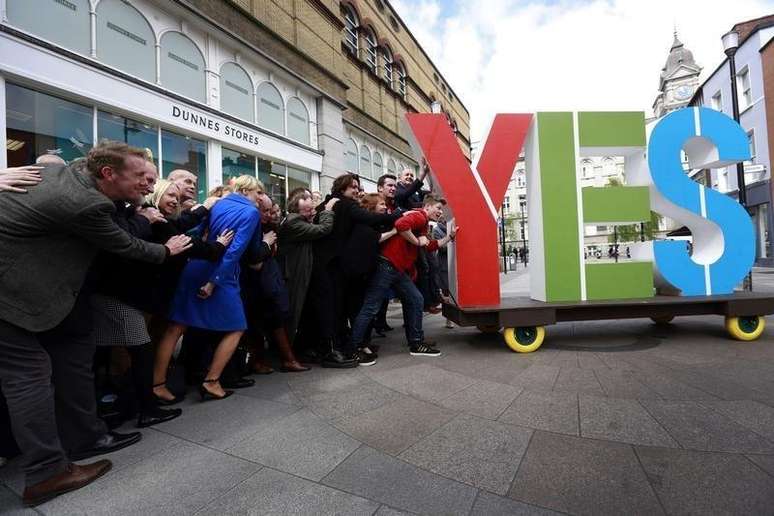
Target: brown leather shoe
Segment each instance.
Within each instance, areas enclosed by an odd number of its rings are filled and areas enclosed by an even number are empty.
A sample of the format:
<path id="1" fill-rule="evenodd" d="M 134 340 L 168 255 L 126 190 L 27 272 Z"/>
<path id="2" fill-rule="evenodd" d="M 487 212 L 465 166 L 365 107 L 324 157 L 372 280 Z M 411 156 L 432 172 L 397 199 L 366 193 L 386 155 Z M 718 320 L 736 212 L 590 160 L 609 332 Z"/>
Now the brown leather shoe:
<path id="1" fill-rule="evenodd" d="M 72 463 L 68 464 L 64 471 L 46 480 L 25 488 L 23 495 L 23 504 L 29 507 L 38 505 L 59 495 L 82 488 L 103 475 L 111 469 L 112 463 L 108 460 L 101 460 L 83 466 Z"/>

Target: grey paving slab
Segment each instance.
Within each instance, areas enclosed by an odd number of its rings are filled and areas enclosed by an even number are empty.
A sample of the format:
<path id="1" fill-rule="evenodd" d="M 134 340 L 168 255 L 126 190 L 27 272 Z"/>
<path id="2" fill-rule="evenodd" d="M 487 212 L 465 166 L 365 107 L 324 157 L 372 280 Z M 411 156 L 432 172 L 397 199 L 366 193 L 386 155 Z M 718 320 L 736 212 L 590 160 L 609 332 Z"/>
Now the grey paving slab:
<path id="1" fill-rule="evenodd" d="M 158 430 L 211 447 L 224 450 L 252 435 L 259 431 L 261 427 L 296 411 L 300 408 L 284 404 L 237 394 L 224 400 L 195 403 L 185 407 L 183 416 L 171 421 L 155 426 Z"/>
<path id="2" fill-rule="evenodd" d="M 580 368 L 597 370 L 602 369 L 604 370 L 609 368 L 605 362 L 600 358 L 598 353 L 586 351 L 578 352 L 578 364 Z"/>
<path id="3" fill-rule="evenodd" d="M 774 455 L 747 455 L 747 458 L 753 462 L 759 467 L 766 472 L 771 476 L 774 477 Z"/>
<path id="4" fill-rule="evenodd" d="M 548 365 L 535 364 L 522 371 L 510 384 L 532 391 L 551 391 L 556 381 L 560 368 Z"/>
<path id="5" fill-rule="evenodd" d="M 380 505 L 378 503 L 268 468 L 264 468 L 198 512 L 199 515 L 212 514 L 289 515 L 372 515 Z"/>
<path id="6" fill-rule="evenodd" d="M 682 402 L 672 401 L 640 400 L 648 412 L 662 424 L 673 438 L 677 440 L 683 447 L 694 450 L 735 452 L 740 453 L 774 453 L 774 444 L 725 416 L 696 402 L 686 401 Z"/>
<path id="7" fill-rule="evenodd" d="M 427 364 L 418 365 L 381 372 L 377 371 L 371 374 L 372 378 L 383 385 L 400 392 L 424 400 L 434 402 L 440 401 L 475 383 L 474 379 Z"/>
<path id="8" fill-rule="evenodd" d="M 381 505 L 375 514 L 375 516 L 406 516 L 412 514 L 407 512 L 401 511 L 390 507 L 386 505 Z"/>
<path id="9" fill-rule="evenodd" d="M 502 422 L 531 428 L 573 435 L 579 435 L 578 395 L 574 393 L 562 392 L 533 392 L 525 390 L 506 410 L 497 420 Z"/>
<path id="10" fill-rule="evenodd" d="M 536 431 L 508 496 L 517 500 L 572 514 L 663 514 L 660 505 L 630 445 L 591 440 Z"/>
<path id="11" fill-rule="evenodd" d="M 275 420 L 260 431 L 228 449 L 229 453 L 246 459 L 312 480 L 321 479 L 358 447 L 360 443 L 335 428 L 309 411 L 304 409 L 286 417 Z"/>
<path id="12" fill-rule="evenodd" d="M 496 495 L 485 491 L 481 491 L 478 496 L 471 512 L 469 516 L 508 516 L 512 515 L 521 516 L 548 516 L 559 515 L 561 513 L 520 502 L 512 499 Z"/>
<path id="13" fill-rule="evenodd" d="M 7 516 L 32 516 L 37 514 L 34 510 L 23 507 L 20 496 L 0 484 L 0 514 Z"/>
<path id="14" fill-rule="evenodd" d="M 467 515 L 472 507 L 476 492 L 475 488 L 423 470 L 368 447 L 362 447 L 341 464 L 323 480 L 324 484 L 400 509 L 421 514 L 452 514 Z"/>
<path id="15" fill-rule="evenodd" d="M 578 353 L 577 351 L 565 350 L 560 350 L 559 352 L 551 362 L 551 366 L 558 367 L 564 369 L 575 369 L 579 368 Z"/>
<path id="16" fill-rule="evenodd" d="M 739 401 L 723 401 L 701 402 L 701 404 L 723 414 L 738 423 L 771 441 L 774 441 L 774 408 L 752 400 L 743 400 Z"/>
<path id="17" fill-rule="evenodd" d="M 651 483 L 667 512 L 671 514 L 770 514 L 774 505 L 774 479 L 753 465 L 743 457 L 738 455 L 637 447 L 636 451 Z"/>
<path id="18" fill-rule="evenodd" d="M 294 394 L 290 388 L 287 378 L 290 373 L 286 374 L 276 372 L 269 375 L 254 375 L 253 378 L 256 382 L 255 385 L 249 388 L 239 390 L 239 395 L 263 399 L 280 403 L 292 405 L 302 405 L 301 400 Z"/>
<path id="19" fill-rule="evenodd" d="M 580 421 L 582 437 L 610 440 L 627 443 L 678 448 L 678 444 L 664 429 L 636 400 L 620 399 L 580 395 Z"/>
<path id="20" fill-rule="evenodd" d="M 719 398 L 707 392 L 696 388 L 678 380 L 672 376 L 660 372 L 638 371 L 633 374 L 637 380 L 646 385 L 665 399 L 670 400 L 715 400 Z"/>
<path id="21" fill-rule="evenodd" d="M 82 489 L 59 497 L 38 507 L 45 514 L 57 515 L 64 514 L 118 514 L 127 515 L 170 514 L 191 514 L 246 479 L 260 469 L 259 465 L 190 443 L 185 443 L 124 468 Z"/>
<path id="22" fill-rule="evenodd" d="M 441 405 L 450 409 L 493 420 L 498 418 L 502 413 L 523 390 L 520 388 L 505 384 L 482 380 L 440 402 Z"/>
<path id="23" fill-rule="evenodd" d="M 334 419 L 358 415 L 375 409 L 390 402 L 397 400 L 403 395 L 398 392 L 386 387 L 374 381 L 366 380 L 347 389 L 343 389 L 330 392 L 317 393 L 303 398 L 304 405 L 316 414 L 327 419 Z"/>
<path id="24" fill-rule="evenodd" d="M 728 378 L 711 374 L 701 368 L 696 369 L 685 369 L 671 372 L 672 377 L 679 381 L 702 390 L 720 399 L 727 400 L 754 399 L 762 395 L 759 391 L 754 390 Z"/>
<path id="25" fill-rule="evenodd" d="M 533 432 L 531 429 L 521 428 L 467 415 L 460 415 L 427 437 L 399 455 L 401 459 L 438 474 L 502 495 L 506 494 L 515 475 Z"/>
<path id="26" fill-rule="evenodd" d="M 403 397 L 397 401 L 387 404 L 367 413 L 351 417 L 333 421 L 333 425 L 347 434 L 372 447 L 394 455 L 398 454 L 434 431 L 453 418 L 456 413 L 426 402 L 407 397 Z"/>
<path id="27" fill-rule="evenodd" d="M 636 379 L 632 371 L 621 369 L 612 368 L 607 370 L 599 369 L 594 369 L 596 376 L 606 396 L 617 398 L 640 399 L 662 399 L 659 394 Z"/>
<path id="28" fill-rule="evenodd" d="M 554 386 L 554 391 L 559 392 L 565 391 L 589 394 L 601 396 L 605 394 L 599 382 L 596 377 L 594 370 L 588 369 L 581 369 L 576 367 L 574 368 L 562 368 Z"/>
<path id="29" fill-rule="evenodd" d="M 361 368 L 336 370 L 336 372 L 343 371 L 347 371 L 343 374 L 336 374 L 329 369 L 321 368 L 317 368 L 312 370 L 316 373 L 305 377 L 308 373 L 299 374 L 297 379 L 290 384 L 290 388 L 295 395 L 303 398 L 315 395 L 343 391 L 349 391 L 355 389 L 368 381 L 368 377 L 364 374 L 359 372 Z M 356 373 L 351 371 L 359 371 Z"/>

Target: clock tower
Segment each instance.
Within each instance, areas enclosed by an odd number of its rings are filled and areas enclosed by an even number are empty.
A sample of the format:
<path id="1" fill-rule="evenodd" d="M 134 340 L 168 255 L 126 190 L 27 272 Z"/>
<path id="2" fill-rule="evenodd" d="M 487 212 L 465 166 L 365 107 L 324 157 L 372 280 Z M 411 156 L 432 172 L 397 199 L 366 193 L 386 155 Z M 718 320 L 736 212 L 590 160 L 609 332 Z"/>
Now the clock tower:
<path id="1" fill-rule="evenodd" d="M 654 115 L 659 118 L 672 111 L 686 106 L 694 94 L 699 85 L 699 75 L 702 69 L 695 61 L 692 53 L 680 41 L 675 30 L 673 43 L 666 62 L 660 74 L 659 91 L 653 104 Z"/>

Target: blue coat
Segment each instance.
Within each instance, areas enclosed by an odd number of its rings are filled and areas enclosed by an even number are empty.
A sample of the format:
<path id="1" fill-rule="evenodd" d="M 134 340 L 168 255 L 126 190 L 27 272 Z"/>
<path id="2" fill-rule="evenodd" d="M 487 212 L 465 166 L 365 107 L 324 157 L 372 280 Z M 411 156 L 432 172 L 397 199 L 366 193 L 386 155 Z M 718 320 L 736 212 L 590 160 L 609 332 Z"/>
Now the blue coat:
<path id="1" fill-rule="evenodd" d="M 244 331 L 247 327 L 244 310 L 240 296 L 239 277 L 240 273 L 239 260 L 256 233 L 260 234 L 260 215 L 253 202 L 238 194 L 231 194 L 215 204 L 212 209 L 210 215 L 207 241 L 214 241 L 224 230 L 231 229 L 235 231 L 234 238 L 221 259 L 215 263 L 197 259 L 189 261 L 181 276 L 174 299 L 170 320 L 193 327 L 217 331 Z M 206 301 L 197 297 L 198 290 L 209 281 L 215 284 L 213 293 Z"/>

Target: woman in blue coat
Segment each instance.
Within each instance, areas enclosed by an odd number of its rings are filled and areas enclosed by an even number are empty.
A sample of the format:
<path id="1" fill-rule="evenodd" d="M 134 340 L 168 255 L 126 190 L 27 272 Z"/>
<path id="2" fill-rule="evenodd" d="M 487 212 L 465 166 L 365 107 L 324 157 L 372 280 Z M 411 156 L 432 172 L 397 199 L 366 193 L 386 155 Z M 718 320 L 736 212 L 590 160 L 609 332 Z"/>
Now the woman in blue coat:
<path id="1" fill-rule="evenodd" d="M 197 259 L 189 261 L 180 278 L 169 318 L 171 322 L 159 343 L 154 370 L 155 394 L 163 399 L 175 398 L 166 387 L 166 374 L 175 345 L 188 326 L 225 333 L 215 352 L 207 374 L 200 388 L 201 398 L 223 399 L 231 395 L 234 391 L 225 391 L 219 383 L 221 373 L 234 352 L 247 325 L 240 294 L 239 279 L 240 273 L 239 260 L 256 233 L 260 236 L 260 215 L 255 203 L 262 190 L 261 183 L 253 176 L 244 175 L 237 178 L 233 185 L 234 192 L 215 204 L 211 210 L 207 232 L 207 241 L 213 241 L 224 231 L 230 229 L 235 233 L 232 242 L 221 259 L 215 263 Z"/>

